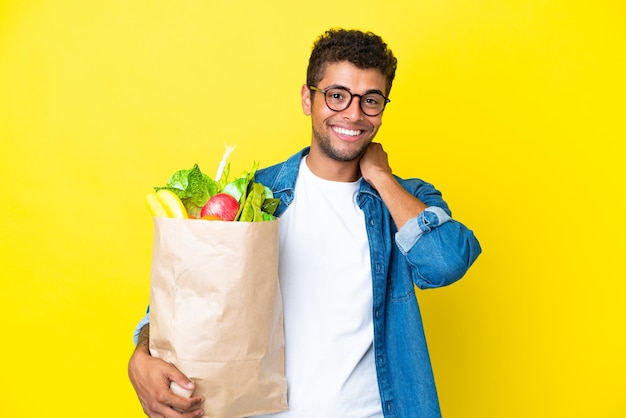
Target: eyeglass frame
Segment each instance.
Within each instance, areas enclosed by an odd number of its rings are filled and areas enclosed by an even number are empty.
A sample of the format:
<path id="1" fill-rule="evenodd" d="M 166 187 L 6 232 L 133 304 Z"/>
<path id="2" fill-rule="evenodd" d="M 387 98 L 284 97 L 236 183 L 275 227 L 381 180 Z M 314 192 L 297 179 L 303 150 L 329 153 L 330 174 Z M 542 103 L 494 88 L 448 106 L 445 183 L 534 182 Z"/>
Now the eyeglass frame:
<path id="1" fill-rule="evenodd" d="M 331 110 L 335 112 L 340 112 L 344 111 L 349 108 L 355 96 L 359 98 L 359 108 L 363 114 L 372 117 L 378 116 L 383 113 L 385 109 L 387 104 L 391 102 L 391 100 L 380 92 L 381 91 L 375 90 L 369 91 L 362 95 L 353 93 L 347 88 L 343 86 L 331 86 L 325 89 L 321 89 L 317 87 L 312 85 L 307 85 L 310 90 L 319 92 L 323 94 L 324 100 L 327 107 Z M 340 110 L 336 110 L 330 107 L 327 101 L 326 93 L 332 89 L 336 89 L 340 90 L 345 91 L 350 95 L 350 99 L 347 104 L 344 108 Z M 381 111 L 373 115 L 366 113 L 363 107 L 362 101 L 363 97 L 372 93 L 378 94 L 384 98 L 384 102 Z"/>

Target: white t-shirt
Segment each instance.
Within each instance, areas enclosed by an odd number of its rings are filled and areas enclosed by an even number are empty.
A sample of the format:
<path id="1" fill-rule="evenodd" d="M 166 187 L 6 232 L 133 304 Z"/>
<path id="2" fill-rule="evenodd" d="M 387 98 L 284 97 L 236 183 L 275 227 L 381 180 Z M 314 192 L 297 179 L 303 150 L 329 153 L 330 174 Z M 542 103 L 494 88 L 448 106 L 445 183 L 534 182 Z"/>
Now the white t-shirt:
<path id="1" fill-rule="evenodd" d="M 308 168 L 303 158 L 295 190 L 295 199 L 280 219 L 280 282 L 284 305 L 285 340 L 289 411 L 266 416 L 274 418 L 383 418 L 374 361 L 372 309 L 372 284 L 369 248 L 363 213 L 356 203 L 359 182 L 333 182 L 316 177 Z"/>

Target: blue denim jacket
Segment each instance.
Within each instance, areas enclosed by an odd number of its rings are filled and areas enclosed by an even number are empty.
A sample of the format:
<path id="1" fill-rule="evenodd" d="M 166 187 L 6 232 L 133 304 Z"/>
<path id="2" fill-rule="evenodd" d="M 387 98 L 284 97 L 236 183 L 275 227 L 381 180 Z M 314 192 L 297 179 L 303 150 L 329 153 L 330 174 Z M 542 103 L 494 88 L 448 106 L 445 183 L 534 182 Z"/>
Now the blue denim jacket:
<path id="1" fill-rule="evenodd" d="M 431 185 L 416 179 L 404 180 L 398 179 L 401 185 L 430 208 L 408 222 L 399 232 L 380 196 L 366 181 L 362 180 L 357 198 L 360 208 L 364 211 L 371 256 L 373 288 L 374 347 L 377 373 L 384 416 L 404 418 L 432 418 L 441 416 L 436 389 L 414 285 L 422 289 L 439 287 L 451 284 L 461 278 L 481 252 L 481 248 L 472 231 L 450 218 L 450 212 L 440 193 Z M 275 215 L 280 216 L 293 200 L 300 159 L 310 151 L 308 147 L 284 162 L 258 171 L 255 180 L 268 186 L 281 201 Z"/>
<path id="2" fill-rule="evenodd" d="M 473 233 L 461 224 L 451 219 L 451 212 L 439 193 L 433 186 L 418 179 L 398 180 L 401 185 L 429 207 L 417 217 L 412 219 L 398 231 L 387 209 L 379 195 L 366 181 L 362 181 L 357 198 L 358 204 L 364 212 L 370 249 L 373 287 L 374 348 L 377 374 L 384 416 L 402 418 L 433 418 L 441 416 L 435 384 L 414 285 L 422 289 L 446 286 L 461 278 L 481 252 L 481 248 Z M 258 171 L 255 180 L 270 187 L 280 202 L 275 215 L 280 216 L 292 201 L 301 158 L 310 151 L 307 147 L 284 162 Z M 135 332 L 135 344 L 140 330 L 149 320 L 149 311 L 137 326 Z"/>

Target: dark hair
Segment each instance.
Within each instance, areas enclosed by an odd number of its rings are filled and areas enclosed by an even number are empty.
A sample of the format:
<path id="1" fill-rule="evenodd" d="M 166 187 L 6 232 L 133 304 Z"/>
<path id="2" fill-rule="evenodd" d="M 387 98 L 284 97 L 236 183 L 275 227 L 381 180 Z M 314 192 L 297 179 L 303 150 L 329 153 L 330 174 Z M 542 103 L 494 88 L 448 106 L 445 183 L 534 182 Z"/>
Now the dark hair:
<path id="1" fill-rule="evenodd" d="M 378 69 L 386 79 L 387 88 L 386 95 L 390 92 L 397 66 L 397 60 L 381 37 L 371 32 L 363 32 L 358 30 L 330 29 L 320 36 L 314 43 L 307 71 L 307 84 L 316 86 L 324 76 L 327 64 L 336 62 L 347 61 L 362 69 Z"/>

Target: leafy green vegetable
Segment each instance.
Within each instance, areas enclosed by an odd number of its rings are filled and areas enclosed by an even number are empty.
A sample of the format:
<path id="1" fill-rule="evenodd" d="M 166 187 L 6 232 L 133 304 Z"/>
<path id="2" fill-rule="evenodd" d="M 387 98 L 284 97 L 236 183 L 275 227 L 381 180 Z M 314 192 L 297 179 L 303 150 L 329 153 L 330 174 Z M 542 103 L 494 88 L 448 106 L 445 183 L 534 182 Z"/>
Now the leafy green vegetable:
<path id="1" fill-rule="evenodd" d="M 274 198 L 265 198 L 261 207 L 261 208 L 263 212 L 268 214 L 269 215 L 273 215 L 280 203 L 280 199 Z"/>
<path id="2" fill-rule="evenodd" d="M 263 221 L 268 221 L 275 220 L 276 218 L 273 214 L 265 213 L 267 212 L 262 212 L 263 216 Z"/>
<path id="3" fill-rule="evenodd" d="M 232 196 L 240 203 L 242 202 L 242 198 L 245 194 L 248 184 L 248 180 L 247 176 L 243 176 L 229 183 L 223 188 L 223 192 L 230 194 Z"/>
<path id="4" fill-rule="evenodd" d="M 247 222 L 264 221 L 261 207 L 263 203 L 265 194 L 263 185 L 259 183 L 253 183 L 250 191 L 247 196 L 240 214 L 240 218 L 239 221 Z"/>
<path id="5" fill-rule="evenodd" d="M 189 216 L 194 217 L 198 217 L 202 208 L 209 198 L 219 191 L 218 184 L 207 175 L 201 172 L 197 163 L 191 169 L 178 171 L 173 174 L 168 181 L 165 187 L 154 187 L 155 191 L 162 189 L 168 189 L 175 193 L 181 200 L 186 209 Z"/>

